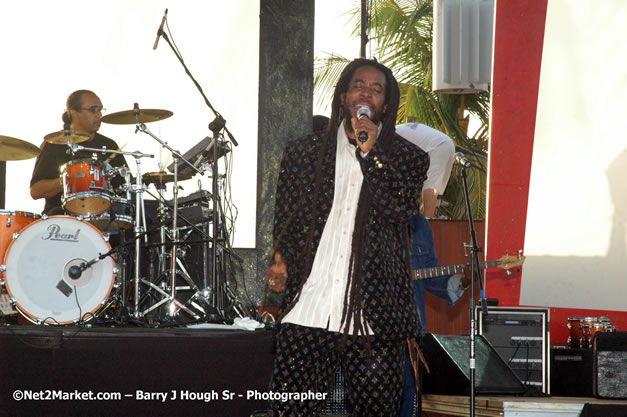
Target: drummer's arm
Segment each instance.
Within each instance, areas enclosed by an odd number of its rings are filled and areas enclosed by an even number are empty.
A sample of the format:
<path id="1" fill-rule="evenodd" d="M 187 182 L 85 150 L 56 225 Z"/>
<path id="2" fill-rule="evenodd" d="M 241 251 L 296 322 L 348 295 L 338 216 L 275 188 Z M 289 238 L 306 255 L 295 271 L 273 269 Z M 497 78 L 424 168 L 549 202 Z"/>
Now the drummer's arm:
<path id="1" fill-rule="evenodd" d="M 32 198 L 36 200 L 42 198 L 46 198 L 53 197 L 63 192 L 63 187 L 61 178 L 53 178 L 51 179 L 43 179 L 38 181 L 31 185 L 30 190 L 30 194 Z"/>

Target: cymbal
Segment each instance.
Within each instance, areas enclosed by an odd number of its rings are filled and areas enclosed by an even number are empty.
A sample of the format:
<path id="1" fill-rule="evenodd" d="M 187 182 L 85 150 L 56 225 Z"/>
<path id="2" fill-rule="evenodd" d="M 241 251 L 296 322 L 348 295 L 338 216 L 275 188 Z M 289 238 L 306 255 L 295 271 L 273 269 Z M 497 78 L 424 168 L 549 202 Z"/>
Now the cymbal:
<path id="1" fill-rule="evenodd" d="M 136 124 L 137 121 L 136 116 L 136 110 L 128 110 L 105 115 L 101 119 L 102 122 L 112 124 Z M 167 110 L 153 109 L 139 109 L 139 123 L 146 123 L 158 121 L 166 119 L 172 116 L 173 112 Z"/>
<path id="2" fill-rule="evenodd" d="M 163 184 L 175 181 L 174 180 L 174 174 L 170 174 L 164 171 L 159 172 L 151 172 L 145 173 L 142 177 L 144 183 L 149 184 L 153 183 L 156 184 Z M 178 175 L 178 181 L 185 181 L 193 177 L 189 175 Z"/>
<path id="3" fill-rule="evenodd" d="M 40 149 L 36 146 L 23 140 L 6 136 L 0 136 L 0 160 L 4 161 L 15 160 L 23 160 L 35 157 L 39 154 Z"/>
<path id="4" fill-rule="evenodd" d="M 47 143 L 56 144 L 67 144 L 67 130 L 61 130 L 56 132 L 51 133 L 45 136 L 44 139 Z M 70 130 L 70 142 L 73 144 L 81 143 L 86 141 L 90 139 L 89 133 L 86 132 Z"/>

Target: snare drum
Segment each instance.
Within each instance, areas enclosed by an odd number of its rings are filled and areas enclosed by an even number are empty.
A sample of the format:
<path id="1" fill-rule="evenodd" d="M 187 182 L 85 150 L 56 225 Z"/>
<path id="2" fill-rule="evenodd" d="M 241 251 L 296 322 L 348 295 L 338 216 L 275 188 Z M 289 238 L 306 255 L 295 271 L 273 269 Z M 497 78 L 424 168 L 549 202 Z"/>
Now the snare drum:
<path id="1" fill-rule="evenodd" d="M 12 238 L 13 234 L 21 231 L 24 227 L 33 222 L 41 217 L 40 215 L 32 213 L 20 211 L 14 211 L 0 210 L 0 265 L 4 264 L 3 259 L 6 250 Z"/>
<path id="2" fill-rule="evenodd" d="M 134 205 L 129 200 L 117 197 L 114 197 L 111 202 L 111 207 L 107 212 L 94 216 L 82 217 L 102 231 L 107 232 L 113 232 L 133 228 L 135 223 L 133 219 L 134 211 Z"/>
<path id="3" fill-rule="evenodd" d="M 63 190 L 63 197 L 62 199 L 63 207 L 66 211 L 75 215 L 95 215 L 100 214 L 108 210 L 111 204 L 111 196 L 112 192 L 108 172 L 111 169 L 108 163 L 89 159 L 71 161 L 62 166 Z"/>
<path id="4" fill-rule="evenodd" d="M 87 320 L 92 319 L 109 297 L 115 281 L 115 263 L 111 257 L 105 257 L 87 268 L 77 277 L 70 277 L 70 268 L 95 259 L 101 254 L 108 252 L 111 248 L 101 232 L 91 224 L 69 216 L 52 216 L 46 219 L 40 219 L 28 225 L 12 240 L 6 252 L 5 285 L 9 295 L 20 313 L 29 320 L 35 323 L 56 324 L 70 324 L 82 319 Z"/>

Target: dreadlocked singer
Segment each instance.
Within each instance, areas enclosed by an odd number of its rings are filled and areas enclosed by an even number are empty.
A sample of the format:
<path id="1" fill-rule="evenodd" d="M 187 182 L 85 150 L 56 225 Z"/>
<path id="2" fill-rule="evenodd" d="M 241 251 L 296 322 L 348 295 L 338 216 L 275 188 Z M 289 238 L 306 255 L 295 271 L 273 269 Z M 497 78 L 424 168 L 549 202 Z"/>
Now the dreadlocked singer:
<path id="1" fill-rule="evenodd" d="M 285 293 L 277 324 L 277 352 L 270 388 L 274 392 L 328 392 L 338 362 L 342 362 L 349 405 L 356 416 L 389 416 L 398 414 L 402 384 L 405 339 L 418 337 L 419 329 L 415 300 L 410 282 L 406 239 L 399 231 L 399 224 L 404 224 L 418 212 L 422 187 L 429 164 L 428 155 L 396 134 L 395 125 L 399 102 L 399 86 L 390 70 L 374 60 L 358 59 L 349 64 L 341 74 L 334 93 L 331 116 L 326 130 L 290 141 L 284 152 L 276 191 L 273 264 L 268 267 L 265 280 L 271 290 Z M 270 415 L 319 415 L 324 405 L 321 400 L 280 402 L 270 399 Z M 370 117 L 357 117 L 357 109 L 366 106 L 371 110 Z"/>

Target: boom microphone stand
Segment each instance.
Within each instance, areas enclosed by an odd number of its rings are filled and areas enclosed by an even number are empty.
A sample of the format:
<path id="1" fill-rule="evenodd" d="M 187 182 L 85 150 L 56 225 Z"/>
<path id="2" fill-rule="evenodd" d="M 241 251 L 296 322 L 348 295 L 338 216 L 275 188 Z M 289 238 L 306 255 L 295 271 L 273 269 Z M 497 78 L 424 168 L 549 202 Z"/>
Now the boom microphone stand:
<path id="1" fill-rule="evenodd" d="M 456 153 L 456 160 L 462 168 L 462 175 L 467 214 L 471 239 L 471 277 L 469 303 L 469 320 L 470 324 L 469 345 L 469 363 L 470 385 L 470 417 L 475 417 L 475 346 L 476 322 L 474 312 L 474 288 L 475 270 L 479 282 L 481 294 L 481 305 L 484 318 L 488 313 L 483 284 L 483 279 L 479 261 L 478 254 L 482 249 L 478 247 L 468 188 L 466 168 L 473 166 L 461 153 Z"/>
<path id="2" fill-rule="evenodd" d="M 182 65 L 186 73 L 191 79 L 199 91 L 208 107 L 210 108 L 216 117 L 221 117 L 220 113 L 216 111 L 209 101 L 201 87 L 191 73 L 188 68 L 185 64 L 183 59 L 176 48 L 172 44 L 168 36 L 163 30 L 162 25 L 159 29 L 158 36 L 162 36 L 166 41 L 172 50 L 175 55 Z M 237 142 L 232 134 L 225 125 L 224 129 L 228 135 L 232 143 L 236 146 L 238 146 L 238 142 Z"/>
<path id="3" fill-rule="evenodd" d="M 157 32 L 157 40 L 161 35 L 168 44 L 175 55 L 183 67 L 186 73 L 191 79 L 203 98 L 207 106 L 211 109 L 216 118 L 209 124 L 209 128 L 212 132 L 214 136 L 213 145 L 212 177 L 213 211 L 213 223 L 212 252 L 213 256 L 211 270 L 213 274 L 212 279 L 214 283 L 218 285 L 219 281 L 216 276 L 217 272 L 217 249 L 218 245 L 217 238 L 218 231 L 217 226 L 218 217 L 217 210 L 217 180 L 218 174 L 217 165 L 219 140 L 219 131 L 224 130 L 235 147 L 239 144 L 226 126 L 226 121 L 215 109 L 209 101 L 200 85 L 193 76 L 184 62 L 183 58 L 174 46 L 167 35 L 163 30 L 163 21 Z M 220 313 L 224 314 L 224 307 L 223 303 L 224 299 L 223 293 L 220 285 L 214 286 L 213 296 L 214 306 Z M 167 20 L 167 11 L 163 20 Z"/>

